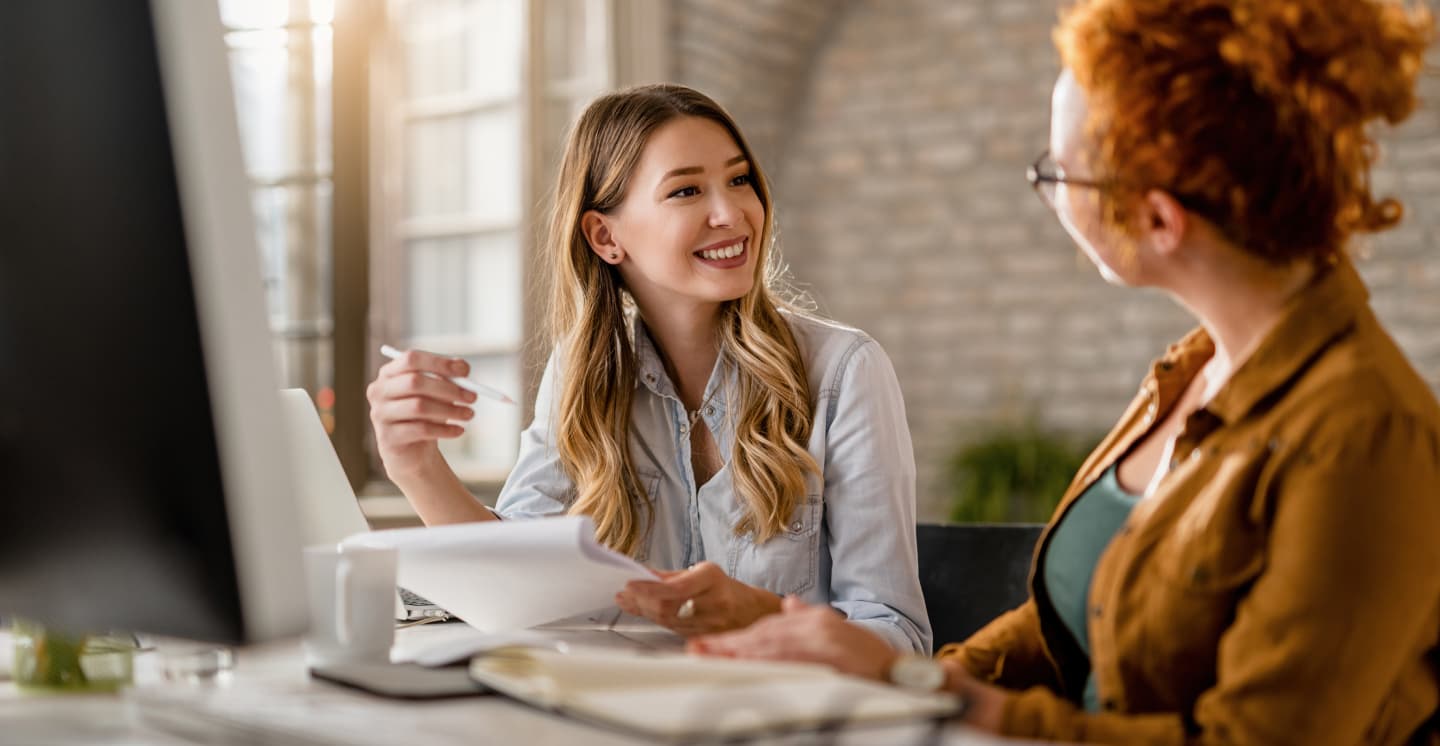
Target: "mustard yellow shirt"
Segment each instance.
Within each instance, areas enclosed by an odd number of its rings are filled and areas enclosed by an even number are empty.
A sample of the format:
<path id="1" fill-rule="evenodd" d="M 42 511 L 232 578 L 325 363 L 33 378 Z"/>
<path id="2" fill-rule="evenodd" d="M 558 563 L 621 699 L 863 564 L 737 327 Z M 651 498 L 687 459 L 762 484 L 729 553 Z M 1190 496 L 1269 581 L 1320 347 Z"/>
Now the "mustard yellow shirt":
<path id="1" fill-rule="evenodd" d="M 1342 259 L 1289 303 L 1281 319 L 1212 401 L 1187 419 L 1168 473 L 1154 493 L 1139 502 L 1099 559 L 1088 596 L 1090 657 L 1078 650 L 1032 570 L 1031 599 L 960 643 L 943 647 L 939 657 L 958 657 L 975 676 L 1017 691 L 1006 703 L 1003 731 L 1013 735 L 1072 741 L 1161 744 L 1438 744 L 1436 706 L 1440 698 L 1440 406 L 1368 306 L 1368 293 L 1352 265 Z M 1215 349 L 1205 331 L 1197 329 L 1157 359 L 1132 405 L 1078 473 L 1036 549 L 1036 567 L 1044 559 L 1051 531 L 1079 495 L 1164 416 Z M 1088 714 L 1078 704 L 1092 665 L 1102 710 Z"/>

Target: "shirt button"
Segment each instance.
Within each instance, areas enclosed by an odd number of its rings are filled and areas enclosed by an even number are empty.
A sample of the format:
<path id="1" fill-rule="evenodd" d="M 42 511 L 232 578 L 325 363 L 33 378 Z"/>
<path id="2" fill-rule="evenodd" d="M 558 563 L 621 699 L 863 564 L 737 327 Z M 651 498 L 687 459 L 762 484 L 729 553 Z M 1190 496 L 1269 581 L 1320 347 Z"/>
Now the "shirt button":
<path id="1" fill-rule="evenodd" d="M 714 406 L 707 406 L 705 409 L 705 415 L 710 416 L 714 414 Z"/>
<path id="2" fill-rule="evenodd" d="M 791 523 L 789 528 L 792 533 L 799 533 L 803 527 L 801 521 L 798 520 Z"/>
<path id="3" fill-rule="evenodd" d="M 646 381 L 652 383 L 657 379 L 653 373 L 647 373 L 645 376 Z"/>
<path id="4" fill-rule="evenodd" d="M 683 434 L 687 434 L 689 429 L 687 425 L 681 425 L 679 428 L 680 433 Z"/>

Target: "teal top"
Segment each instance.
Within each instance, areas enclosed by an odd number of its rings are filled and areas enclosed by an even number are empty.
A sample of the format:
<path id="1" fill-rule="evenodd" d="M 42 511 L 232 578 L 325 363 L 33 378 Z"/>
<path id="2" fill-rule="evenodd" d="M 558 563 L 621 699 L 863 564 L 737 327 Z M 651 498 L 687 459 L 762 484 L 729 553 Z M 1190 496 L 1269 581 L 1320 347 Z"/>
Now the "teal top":
<path id="1" fill-rule="evenodd" d="M 1139 498 L 1126 492 L 1118 482 L 1116 466 L 1112 466 L 1079 497 L 1055 528 L 1045 554 L 1043 578 L 1046 591 L 1063 623 L 1088 657 L 1090 652 L 1087 623 L 1088 595 L 1096 564 L 1118 529 L 1123 525 Z M 1100 708 L 1093 671 L 1086 684 L 1083 700 L 1086 709 L 1093 712 Z"/>

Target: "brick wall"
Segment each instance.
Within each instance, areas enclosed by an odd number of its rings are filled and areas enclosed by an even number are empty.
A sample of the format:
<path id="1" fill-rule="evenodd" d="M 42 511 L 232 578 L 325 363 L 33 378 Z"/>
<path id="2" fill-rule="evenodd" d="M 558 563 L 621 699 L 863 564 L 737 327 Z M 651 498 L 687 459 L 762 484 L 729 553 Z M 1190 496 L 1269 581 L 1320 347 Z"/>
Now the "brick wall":
<path id="1" fill-rule="evenodd" d="M 920 474 L 921 516 L 933 520 L 946 513 L 942 465 L 963 438 L 997 422 L 1034 417 L 1049 428 L 1078 433 L 1104 432 L 1133 394 L 1148 361 L 1193 322 L 1160 293 L 1112 288 L 1083 260 L 1023 179 L 1024 168 L 1047 143 L 1049 95 L 1059 61 L 1048 36 L 1059 6 L 1052 0 L 673 0 L 673 76 L 713 95 L 735 113 L 775 182 L 782 246 L 797 276 L 829 316 L 870 331 L 890 353 L 904 389 Z M 1377 173 L 1377 185 L 1405 200 L 1409 215 L 1404 226 L 1376 240 L 1362 269 L 1375 294 L 1375 306 L 1428 381 L 1440 389 L 1440 73 L 1421 86 L 1429 105 L 1398 131 L 1384 136 L 1386 160 Z"/>

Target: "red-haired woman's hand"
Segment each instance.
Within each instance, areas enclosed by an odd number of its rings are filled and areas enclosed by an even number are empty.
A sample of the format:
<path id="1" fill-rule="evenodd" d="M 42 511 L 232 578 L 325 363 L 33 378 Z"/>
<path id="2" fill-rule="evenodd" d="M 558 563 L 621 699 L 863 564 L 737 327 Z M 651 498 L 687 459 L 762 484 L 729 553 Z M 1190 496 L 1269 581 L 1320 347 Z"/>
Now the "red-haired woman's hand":
<path id="1" fill-rule="evenodd" d="M 806 604 L 794 597 L 786 597 L 783 604 L 783 613 L 767 617 L 740 631 L 694 638 L 687 645 L 691 653 L 722 657 L 801 661 L 825 664 L 845 673 L 883 681 L 899 654 L 886 640 L 861 626 L 852 623 L 829 606 Z"/>

